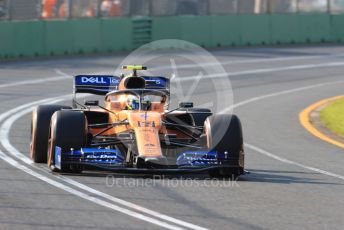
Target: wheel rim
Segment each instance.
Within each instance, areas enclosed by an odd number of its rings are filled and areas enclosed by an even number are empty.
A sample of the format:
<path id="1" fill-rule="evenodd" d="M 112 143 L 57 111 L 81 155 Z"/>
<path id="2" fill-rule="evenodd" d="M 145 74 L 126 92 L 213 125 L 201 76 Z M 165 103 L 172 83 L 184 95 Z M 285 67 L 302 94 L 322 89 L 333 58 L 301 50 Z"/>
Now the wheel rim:
<path id="1" fill-rule="evenodd" d="M 210 133 L 211 135 L 210 125 L 208 120 L 206 120 L 205 123 L 204 127 L 206 136 L 206 143 L 209 150 L 211 147 L 211 140 Z"/>
<path id="2" fill-rule="evenodd" d="M 32 160 L 34 157 L 34 148 L 33 141 L 34 143 L 33 136 L 34 136 L 33 133 L 33 124 L 31 121 L 31 125 L 30 140 L 30 156 Z"/>
<path id="3" fill-rule="evenodd" d="M 51 167 L 53 162 L 52 155 L 53 155 L 52 153 L 53 149 L 52 149 L 53 147 L 51 146 L 53 146 L 51 134 L 51 131 L 49 131 L 48 145 L 47 158 L 48 167 Z"/>

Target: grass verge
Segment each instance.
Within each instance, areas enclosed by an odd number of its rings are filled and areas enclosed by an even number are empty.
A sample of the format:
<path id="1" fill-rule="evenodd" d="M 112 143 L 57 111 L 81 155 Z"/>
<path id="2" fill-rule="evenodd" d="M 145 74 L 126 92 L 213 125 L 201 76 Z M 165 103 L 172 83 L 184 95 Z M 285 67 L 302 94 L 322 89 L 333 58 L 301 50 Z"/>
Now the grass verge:
<path id="1" fill-rule="evenodd" d="M 323 109 L 320 112 L 320 119 L 323 124 L 329 129 L 340 136 L 344 137 L 344 98 L 335 101 L 331 103 Z"/>

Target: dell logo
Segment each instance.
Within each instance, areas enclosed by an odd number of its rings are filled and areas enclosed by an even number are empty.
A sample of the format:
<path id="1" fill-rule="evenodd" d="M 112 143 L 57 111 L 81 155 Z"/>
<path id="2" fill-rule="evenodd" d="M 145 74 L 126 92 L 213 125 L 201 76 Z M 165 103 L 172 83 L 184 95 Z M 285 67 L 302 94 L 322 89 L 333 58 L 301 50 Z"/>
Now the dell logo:
<path id="1" fill-rule="evenodd" d="M 81 82 L 84 83 L 92 83 L 101 84 L 105 84 L 107 83 L 104 79 L 103 77 L 81 77 Z"/>

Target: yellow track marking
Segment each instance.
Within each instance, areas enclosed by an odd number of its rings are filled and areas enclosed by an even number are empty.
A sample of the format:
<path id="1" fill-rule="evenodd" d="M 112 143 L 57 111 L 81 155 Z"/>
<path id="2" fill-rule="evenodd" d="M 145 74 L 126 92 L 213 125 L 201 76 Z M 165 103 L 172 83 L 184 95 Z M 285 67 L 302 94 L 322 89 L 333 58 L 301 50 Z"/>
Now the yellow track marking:
<path id="1" fill-rule="evenodd" d="M 302 111 L 299 115 L 299 120 L 303 127 L 313 135 L 322 140 L 337 146 L 341 148 L 344 148 L 344 143 L 334 140 L 321 132 L 317 129 L 313 125 L 310 120 L 310 113 L 321 106 L 332 101 L 340 99 L 344 97 L 344 95 L 340 95 L 342 96 L 337 96 L 325 99 L 317 102 L 309 106 Z"/>

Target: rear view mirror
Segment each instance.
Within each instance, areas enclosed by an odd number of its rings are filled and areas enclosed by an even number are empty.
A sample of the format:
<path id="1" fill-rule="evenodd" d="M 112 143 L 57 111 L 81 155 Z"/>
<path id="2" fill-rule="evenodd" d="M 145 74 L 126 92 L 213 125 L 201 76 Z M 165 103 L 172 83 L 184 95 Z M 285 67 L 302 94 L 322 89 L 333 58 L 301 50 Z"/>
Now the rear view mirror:
<path id="1" fill-rule="evenodd" d="M 179 105 L 180 108 L 193 108 L 193 102 L 181 102 Z"/>

